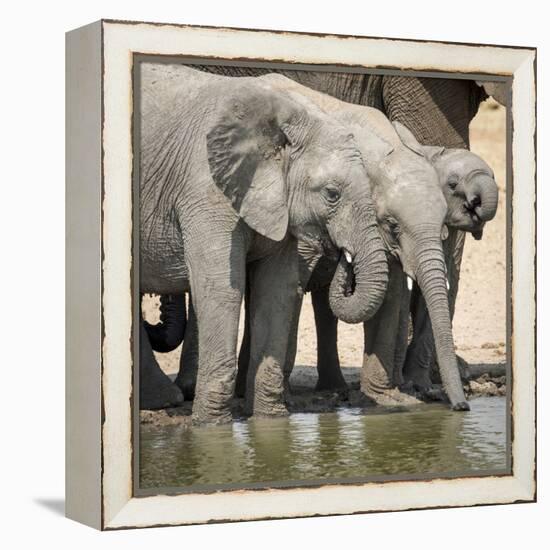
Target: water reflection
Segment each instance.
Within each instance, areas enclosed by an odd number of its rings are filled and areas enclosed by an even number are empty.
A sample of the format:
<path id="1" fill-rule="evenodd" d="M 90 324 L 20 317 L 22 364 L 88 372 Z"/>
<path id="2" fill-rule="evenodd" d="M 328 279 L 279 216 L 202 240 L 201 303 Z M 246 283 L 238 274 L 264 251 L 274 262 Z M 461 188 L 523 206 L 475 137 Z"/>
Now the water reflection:
<path id="1" fill-rule="evenodd" d="M 351 478 L 386 475 L 474 473 L 485 470 L 503 470 L 506 466 L 506 399 L 491 397 L 472 400 L 470 413 L 457 414 L 440 405 L 426 405 L 405 412 L 378 414 L 364 414 L 360 409 L 342 409 L 333 413 L 304 413 L 276 419 L 251 419 L 224 426 L 184 429 L 178 426 L 161 427 L 146 425 L 141 427 L 140 482 L 141 488 L 238 483 L 244 484 L 292 480 L 311 480 L 331 478 Z"/>

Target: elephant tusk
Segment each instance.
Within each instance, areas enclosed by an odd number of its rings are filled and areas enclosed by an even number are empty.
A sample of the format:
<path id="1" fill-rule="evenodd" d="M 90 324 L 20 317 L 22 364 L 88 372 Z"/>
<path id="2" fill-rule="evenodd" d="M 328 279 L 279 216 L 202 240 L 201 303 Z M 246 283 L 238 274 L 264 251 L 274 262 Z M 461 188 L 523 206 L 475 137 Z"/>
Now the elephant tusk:
<path id="1" fill-rule="evenodd" d="M 347 262 L 351 264 L 352 262 L 352 257 L 349 251 L 344 249 L 344 254 Z"/>
<path id="2" fill-rule="evenodd" d="M 447 278 L 446 281 L 446 285 L 448 292 L 450 289 L 450 284 Z"/>
<path id="3" fill-rule="evenodd" d="M 412 291 L 413 283 L 413 281 L 411 277 L 407 276 L 407 287 L 409 291 Z"/>

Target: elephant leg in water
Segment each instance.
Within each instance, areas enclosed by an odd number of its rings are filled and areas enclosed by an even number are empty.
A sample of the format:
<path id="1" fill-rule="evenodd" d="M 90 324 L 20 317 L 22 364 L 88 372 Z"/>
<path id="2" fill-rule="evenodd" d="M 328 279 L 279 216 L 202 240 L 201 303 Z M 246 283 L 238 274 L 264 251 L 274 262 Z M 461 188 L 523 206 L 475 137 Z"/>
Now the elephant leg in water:
<path id="1" fill-rule="evenodd" d="M 233 394 L 236 366 L 236 347 L 238 331 L 238 324 L 246 274 L 245 263 L 246 237 L 240 234 L 219 238 L 220 247 L 217 257 L 205 257 L 204 250 L 198 241 L 190 240 L 186 255 L 190 274 L 191 295 L 199 329 L 198 334 L 198 350 L 199 364 L 196 382 L 195 398 L 193 404 L 193 420 L 194 424 L 213 423 L 224 423 L 232 420 L 230 404 Z M 220 227 L 214 223 L 204 231 L 206 240 L 213 240 L 212 234 L 220 236 Z M 217 276 L 205 277 L 203 273 L 215 274 Z"/>
<path id="2" fill-rule="evenodd" d="M 198 326 L 192 300 L 190 295 L 188 316 L 180 359 L 178 375 L 175 382 L 181 390 L 186 401 L 192 401 L 195 396 L 199 358 L 198 342 L 199 342 Z M 239 355 L 238 368 L 235 390 L 235 395 L 239 397 L 244 397 L 246 385 L 246 376 L 250 354 L 250 341 L 249 324 L 248 320 L 249 314 L 247 313 L 245 320 L 245 329 Z M 248 308 L 248 286 L 245 301 L 245 312 Z"/>
<path id="3" fill-rule="evenodd" d="M 400 265 L 393 260 L 390 264 L 390 278 L 385 299 L 377 314 L 370 320 L 364 323 L 364 334 L 365 342 L 363 364 L 361 375 L 361 392 L 381 405 L 414 404 L 420 402 L 413 397 L 402 392 L 396 385 L 399 379 L 399 375 L 396 363 L 396 358 L 399 354 L 398 343 L 396 336 L 400 331 L 402 312 L 403 293 L 407 293 L 405 277 Z"/>
<path id="4" fill-rule="evenodd" d="M 293 351 L 289 343 L 288 331 L 294 326 L 296 289 L 299 287 L 297 243 L 292 238 L 281 253 L 252 263 L 249 268 L 250 354 L 246 383 L 246 410 L 260 416 L 271 416 L 287 414 L 284 396 L 285 381 L 285 370 L 289 352 Z"/>
<path id="5" fill-rule="evenodd" d="M 191 299 L 190 301 L 189 312 L 179 369 L 176 383 L 182 391 L 186 400 L 194 400 L 198 363 L 198 329 Z M 238 368 L 235 387 L 235 396 L 239 398 L 245 397 L 250 356 L 250 287 L 247 283 L 244 304 L 244 329 L 238 359 Z M 296 297 L 294 308 L 294 315 L 289 329 L 290 336 L 284 370 L 286 391 L 290 392 L 289 380 L 296 354 L 296 348 L 298 325 L 302 302 L 302 295 L 299 291 Z M 327 294 L 327 307 L 328 305 L 328 292 Z"/>
<path id="6" fill-rule="evenodd" d="M 235 396 L 240 398 L 245 397 L 247 385 L 249 367 L 251 355 L 251 329 L 250 294 L 248 287 L 245 302 L 245 310 L 244 331 L 239 354 L 237 378 L 235 389 Z M 297 349 L 297 339 L 299 318 L 303 300 L 303 293 L 299 289 L 294 298 L 293 314 L 290 323 L 286 329 L 286 333 L 288 338 L 288 344 L 283 371 L 284 379 L 284 390 L 287 395 L 290 394 L 290 376 L 294 366 Z"/>
<path id="7" fill-rule="evenodd" d="M 272 416 L 287 414 L 283 394 L 288 377 L 285 372 L 289 356 L 295 357 L 295 349 L 288 337 L 288 330 L 294 331 L 293 327 L 297 326 L 296 305 L 285 307 L 286 303 L 291 304 L 296 297 L 297 273 L 294 282 L 285 280 L 281 275 L 290 271 L 294 263 L 290 257 L 297 252 L 289 247 L 287 251 L 281 255 L 256 262 L 249 267 L 248 274 L 250 281 L 246 286 L 245 301 L 245 331 L 239 357 L 239 365 L 235 389 L 236 396 L 246 396 L 246 409 L 258 416 Z M 187 347 L 182 354 L 178 379 L 187 396 L 192 398 L 197 372 L 196 367 L 196 350 L 197 331 L 192 329 L 195 325 L 194 315 L 190 313 L 184 343 Z M 271 350 L 269 356 L 264 355 L 267 349 Z"/>

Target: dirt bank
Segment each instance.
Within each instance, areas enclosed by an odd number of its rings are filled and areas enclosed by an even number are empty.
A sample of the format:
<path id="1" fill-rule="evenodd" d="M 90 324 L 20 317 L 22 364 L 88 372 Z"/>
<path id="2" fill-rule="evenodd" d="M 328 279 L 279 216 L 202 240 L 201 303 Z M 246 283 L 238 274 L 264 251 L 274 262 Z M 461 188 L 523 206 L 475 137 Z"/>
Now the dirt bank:
<path id="1" fill-rule="evenodd" d="M 291 413 L 301 413 L 310 412 L 317 413 L 332 412 L 339 408 L 346 407 L 360 407 L 367 410 L 374 409 L 375 404 L 359 391 L 360 381 L 360 367 L 348 367 L 343 371 L 350 390 L 346 392 L 327 391 L 318 392 L 314 390 L 317 379 L 316 370 L 310 366 L 296 365 L 291 377 L 292 393 L 288 400 L 288 408 Z M 480 376 L 476 373 L 476 366 L 472 370 L 471 379 L 464 382 L 464 390 L 469 398 L 474 398 L 480 396 L 506 396 L 506 380 L 504 375 L 505 369 L 504 364 L 496 364 L 492 368 L 490 373 L 485 373 Z M 190 428 L 191 422 L 192 402 L 186 402 L 180 407 L 155 411 L 140 411 L 140 419 L 142 424 L 151 424 L 156 426 L 179 425 Z M 231 407 L 234 418 L 245 417 L 244 400 L 236 398 L 232 400 Z M 441 391 L 437 387 L 433 394 L 435 398 L 442 397 Z M 385 410 L 377 407 L 381 413 Z"/>

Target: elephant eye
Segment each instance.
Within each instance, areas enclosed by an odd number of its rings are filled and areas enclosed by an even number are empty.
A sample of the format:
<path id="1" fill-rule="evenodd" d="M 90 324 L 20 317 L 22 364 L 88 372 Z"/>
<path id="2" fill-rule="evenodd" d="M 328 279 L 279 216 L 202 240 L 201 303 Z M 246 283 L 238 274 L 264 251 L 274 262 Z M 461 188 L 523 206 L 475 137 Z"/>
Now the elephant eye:
<path id="1" fill-rule="evenodd" d="M 325 189 L 325 196 L 328 202 L 332 203 L 333 204 L 337 203 L 340 199 L 340 191 L 337 189 L 332 187 L 328 187 L 326 188 Z"/>
<path id="2" fill-rule="evenodd" d="M 393 236 L 396 237 L 399 235 L 399 225 L 397 221 L 393 218 L 387 218 L 387 221 L 388 227 Z"/>
<path id="3" fill-rule="evenodd" d="M 449 186 L 451 190 L 453 190 L 457 187 L 458 183 L 458 180 L 454 178 L 448 180 L 448 186 Z"/>

